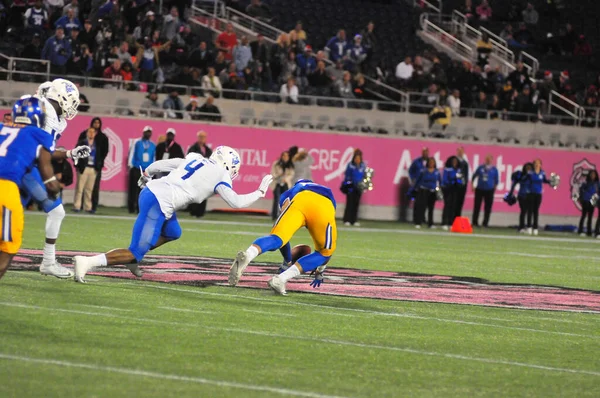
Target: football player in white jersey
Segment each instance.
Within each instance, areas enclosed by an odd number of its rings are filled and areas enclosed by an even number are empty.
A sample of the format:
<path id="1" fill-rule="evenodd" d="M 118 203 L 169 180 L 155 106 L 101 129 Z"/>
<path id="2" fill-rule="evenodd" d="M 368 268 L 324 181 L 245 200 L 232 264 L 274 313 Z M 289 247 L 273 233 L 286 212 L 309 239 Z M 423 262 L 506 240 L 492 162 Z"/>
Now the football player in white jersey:
<path id="1" fill-rule="evenodd" d="M 137 264 L 141 261 L 147 252 L 167 242 L 178 239 L 182 232 L 176 217 L 176 211 L 184 209 L 191 203 L 200 203 L 217 193 L 233 208 L 246 208 L 260 198 L 264 197 L 273 179 L 272 175 L 265 175 L 257 191 L 244 195 L 239 195 L 231 188 L 232 182 L 238 175 L 241 165 L 240 157 L 236 151 L 226 146 L 219 146 L 208 159 L 197 153 L 189 153 L 185 159 L 178 158 L 156 161 L 147 168 L 140 179 L 139 186 L 145 186 L 139 197 L 139 213 L 133 227 L 131 243 L 128 249 L 115 249 L 107 253 L 90 257 L 74 256 L 75 281 L 85 283 L 84 277 L 88 271 L 97 266 L 125 264 L 135 276 L 141 277 L 142 273 Z M 168 176 L 150 181 L 151 176 L 169 171 Z"/>
<path id="2" fill-rule="evenodd" d="M 67 120 L 73 119 L 77 113 L 77 108 L 79 104 L 79 93 L 77 88 L 72 82 L 62 79 L 58 79 L 41 84 L 34 97 L 40 98 L 44 104 L 46 115 L 43 129 L 54 137 L 53 149 L 52 159 L 71 158 L 76 164 L 78 159 L 88 157 L 91 149 L 87 146 L 81 146 L 69 151 L 54 151 L 56 142 L 67 127 Z M 42 263 L 40 267 L 40 272 L 45 275 L 50 275 L 60 278 L 68 278 L 74 275 L 71 271 L 57 263 L 55 255 L 55 245 L 59 234 L 61 223 L 65 216 L 65 211 L 60 198 L 53 198 L 49 197 L 37 166 L 24 176 L 22 182 L 23 190 L 25 194 L 22 198 L 24 205 L 32 199 L 41 206 L 47 214 L 45 230 L 46 236 Z"/>

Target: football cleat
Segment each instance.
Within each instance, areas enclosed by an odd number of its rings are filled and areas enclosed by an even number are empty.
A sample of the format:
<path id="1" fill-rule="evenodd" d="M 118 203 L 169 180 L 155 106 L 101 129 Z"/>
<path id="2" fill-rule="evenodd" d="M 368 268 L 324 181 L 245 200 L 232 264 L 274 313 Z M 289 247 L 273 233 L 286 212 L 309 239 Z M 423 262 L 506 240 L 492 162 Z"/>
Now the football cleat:
<path id="1" fill-rule="evenodd" d="M 241 251 L 237 254 L 235 261 L 234 260 L 230 269 L 228 278 L 228 282 L 230 286 L 236 286 L 249 263 L 245 252 Z"/>
<path id="2" fill-rule="evenodd" d="M 143 275 L 143 271 L 139 268 L 138 264 L 128 264 L 127 267 L 133 275 L 139 278 L 141 278 Z"/>
<path id="3" fill-rule="evenodd" d="M 534 236 L 538 236 L 539 232 L 538 229 L 533 229 L 533 234 Z"/>
<path id="4" fill-rule="evenodd" d="M 275 276 L 268 281 L 268 285 L 272 290 L 281 295 L 287 295 L 287 293 L 285 289 L 285 283 L 278 277 L 280 276 Z"/>
<path id="5" fill-rule="evenodd" d="M 57 262 L 49 265 L 45 264 L 41 264 L 40 268 L 40 272 L 42 275 L 53 276 L 61 279 L 65 279 L 69 278 L 73 276 L 73 272 L 69 269 L 63 266 Z"/>
<path id="6" fill-rule="evenodd" d="M 89 270 L 93 268 L 92 261 L 91 263 L 90 258 L 83 256 L 74 256 L 74 267 L 75 273 L 74 278 L 75 282 L 86 283 L 85 278 L 84 280 L 86 274 Z"/>

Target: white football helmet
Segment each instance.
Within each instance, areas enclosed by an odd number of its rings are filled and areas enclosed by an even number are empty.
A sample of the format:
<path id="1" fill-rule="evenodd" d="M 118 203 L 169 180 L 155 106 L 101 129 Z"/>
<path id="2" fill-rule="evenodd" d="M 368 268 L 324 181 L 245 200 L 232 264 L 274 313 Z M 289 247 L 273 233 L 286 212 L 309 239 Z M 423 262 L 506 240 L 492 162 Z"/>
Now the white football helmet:
<path id="1" fill-rule="evenodd" d="M 228 172 L 233 181 L 239 174 L 241 166 L 241 162 L 239 154 L 233 148 L 226 146 L 218 146 L 214 151 L 210 157 L 216 164 L 223 166 Z"/>
<path id="2" fill-rule="evenodd" d="M 64 79 L 56 79 L 51 82 L 49 87 L 46 86 L 48 82 L 42 84 L 38 89 L 38 93 L 48 99 L 57 101 L 63 112 L 63 116 L 68 120 L 72 119 L 76 116 L 78 107 L 80 103 L 79 98 L 79 92 L 74 83 Z"/>

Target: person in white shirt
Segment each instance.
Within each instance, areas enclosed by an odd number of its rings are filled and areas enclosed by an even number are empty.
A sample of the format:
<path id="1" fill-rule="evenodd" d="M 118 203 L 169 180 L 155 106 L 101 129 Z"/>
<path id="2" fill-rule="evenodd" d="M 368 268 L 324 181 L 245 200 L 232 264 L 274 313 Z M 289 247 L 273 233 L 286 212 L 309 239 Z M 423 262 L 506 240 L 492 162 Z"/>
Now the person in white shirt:
<path id="1" fill-rule="evenodd" d="M 411 79 L 413 74 L 414 70 L 411 57 L 406 57 L 405 60 L 397 65 L 396 70 L 395 76 L 403 82 L 405 82 Z"/>
<path id="2" fill-rule="evenodd" d="M 246 208 L 259 199 L 264 197 L 273 179 L 272 175 L 265 175 L 257 191 L 244 195 L 239 195 L 232 188 L 232 182 L 239 174 L 241 163 L 239 154 L 230 147 L 221 146 L 216 148 L 209 159 L 197 153 L 189 153 L 185 159 L 178 158 L 156 161 L 149 166 L 142 175 L 138 183 L 140 187 L 145 186 L 139 197 L 139 213 L 133 227 L 131 243 L 129 248 L 111 250 L 110 252 L 90 257 L 74 256 L 75 281 L 85 283 L 85 274 L 93 268 L 100 266 L 125 264 L 135 276 L 141 277 L 142 273 L 137 264 L 141 261 L 147 252 L 180 237 L 182 232 L 175 213 L 193 203 L 201 203 L 216 193 L 232 208 Z M 151 180 L 152 176 L 166 172 L 170 172 L 166 177 Z"/>
<path id="3" fill-rule="evenodd" d="M 458 90 L 453 90 L 452 96 L 448 97 L 447 103 L 451 110 L 453 116 L 460 116 L 461 101 L 460 98 L 460 91 Z"/>
<path id="4" fill-rule="evenodd" d="M 211 67 L 208 70 L 208 74 L 204 76 L 201 81 L 201 87 L 205 94 L 210 93 L 214 97 L 219 98 L 222 90 L 222 85 L 220 79 L 215 74 L 215 69 Z"/>
<path id="5" fill-rule="evenodd" d="M 299 92 L 298 88 L 295 83 L 295 78 L 289 77 L 287 83 L 282 85 L 280 91 L 280 96 L 282 101 L 284 102 L 296 104 L 298 103 L 298 98 Z"/>

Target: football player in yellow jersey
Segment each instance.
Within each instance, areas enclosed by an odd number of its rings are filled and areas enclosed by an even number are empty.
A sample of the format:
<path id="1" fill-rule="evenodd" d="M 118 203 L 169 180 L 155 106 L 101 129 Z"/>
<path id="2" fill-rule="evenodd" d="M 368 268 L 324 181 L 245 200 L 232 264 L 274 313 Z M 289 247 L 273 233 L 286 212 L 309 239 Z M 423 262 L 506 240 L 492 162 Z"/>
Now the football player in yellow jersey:
<path id="1" fill-rule="evenodd" d="M 272 229 L 270 235 L 258 239 L 245 251 L 239 252 L 230 269 L 228 281 L 231 286 L 237 285 L 245 269 L 250 262 L 262 253 L 279 249 L 284 257 L 284 263 L 281 274 L 274 277 L 268 282 L 269 287 L 281 295 L 286 295 L 285 285 L 287 281 L 299 275 L 303 272 L 314 272 L 316 276 L 311 285 L 316 288 L 322 283 L 325 267 L 336 249 L 337 230 L 335 216 L 336 202 L 331 189 L 308 180 L 299 180 L 292 188 L 281 195 L 280 202 L 281 212 Z M 306 227 L 313 239 L 315 251 L 298 259 L 295 264 L 291 264 L 292 255 L 289 241 L 300 227 Z"/>

